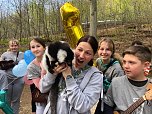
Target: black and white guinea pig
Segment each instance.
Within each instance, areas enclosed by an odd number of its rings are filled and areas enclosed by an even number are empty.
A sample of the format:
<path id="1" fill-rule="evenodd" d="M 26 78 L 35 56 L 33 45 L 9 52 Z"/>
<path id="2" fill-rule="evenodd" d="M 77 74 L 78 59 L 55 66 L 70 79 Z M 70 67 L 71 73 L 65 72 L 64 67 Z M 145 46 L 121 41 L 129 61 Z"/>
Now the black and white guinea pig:
<path id="1" fill-rule="evenodd" d="M 72 61 L 74 57 L 74 54 L 72 50 L 68 44 L 67 42 L 63 41 L 55 41 L 57 42 L 53 42 L 49 44 L 46 48 L 45 52 L 42 59 L 42 64 L 44 68 L 47 72 L 54 73 L 53 71 L 54 67 L 58 64 L 62 64 L 65 63 L 69 65 L 67 66 L 72 66 Z"/>

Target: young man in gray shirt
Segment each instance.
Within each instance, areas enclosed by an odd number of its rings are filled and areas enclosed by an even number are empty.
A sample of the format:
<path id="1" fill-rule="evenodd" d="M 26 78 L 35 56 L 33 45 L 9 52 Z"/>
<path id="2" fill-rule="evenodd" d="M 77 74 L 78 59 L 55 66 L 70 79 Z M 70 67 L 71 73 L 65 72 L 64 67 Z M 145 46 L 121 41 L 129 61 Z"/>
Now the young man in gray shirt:
<path id="1" fill-rule="evenodd" d="M 151 84 L 150 83 L 150 79 L 147 78 L 144 74 L 145 68 L 146 70 L 148 66 L 149 67 L 151 60 L 151 52 L 147 47 L 143 46 L 132 46 L 130 47 L 124 51 L 123 56 L 123 68 L 125 72 L 126 75 L 119 77 L 113 79 L 111 85 L 106 94 L 105 101 L 106 105 L 104 108 L 104 109 L 106 113 L 104 114 L 113 114 L 114 109 L 115 110 L 119 112 L 119 113 L 124 112 L 135 102 L 142 97 L 143 97 L 143 101 L 145 100 L 149 100 L 147 96 L 145 95 L 144 95 L 147 90 L 146 89 L 147 85 Z M 152 114 L 152 104 L 151 106 L 152 101 L 147 102 L 149 103 L 145 102 L 143 103 L 136 108 L 134 108 L 133 112 L 134 113 L 130 112 L 126 114 L 131 114 L 129 113 L 136 114 Z"/>

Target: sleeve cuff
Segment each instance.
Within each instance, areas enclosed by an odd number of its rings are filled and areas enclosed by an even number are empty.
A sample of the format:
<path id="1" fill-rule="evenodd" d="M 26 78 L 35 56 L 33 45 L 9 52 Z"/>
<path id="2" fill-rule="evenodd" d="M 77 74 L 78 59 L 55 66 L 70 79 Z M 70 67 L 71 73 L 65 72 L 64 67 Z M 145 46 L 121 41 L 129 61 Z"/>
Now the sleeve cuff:
<path id="1" fill-rule="evenodd" d="M 49 73 L 45 73 L 47 74 L 42 78 L 46 78 L 44 79 L 50 81 L 50 80 L 54 81 L 56 77 L 56 76 L 48 72 Z"/>

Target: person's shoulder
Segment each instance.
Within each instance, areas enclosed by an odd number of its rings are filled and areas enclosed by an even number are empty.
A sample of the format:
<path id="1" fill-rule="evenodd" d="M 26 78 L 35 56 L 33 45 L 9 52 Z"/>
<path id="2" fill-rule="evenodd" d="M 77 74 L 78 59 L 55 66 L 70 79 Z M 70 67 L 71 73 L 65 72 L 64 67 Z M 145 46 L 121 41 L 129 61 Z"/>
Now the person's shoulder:
<path id="1" fill-rule="evenodd" d="M 87 75 L 87 77 L 91 77 L 91 80 L 93 80 L 93 82 L 97 83 L 95 82 L 101 82 L 103 79 L 103 75 L 101 71 L 97 68 L 93 66 L 88 70 Z"/>
<path id="2" fill-rule="evenodd" d="M 118 63 L 120 62 L 115 61 L 117 62 L 113 63 L 110 67 L 109 65 L 108 71 L 114 71 L 118 72 L 118 71 L 122 70 L 122 68 L 120 64 Z"/>
<path id="3" fill-rule="evenodd" d="M 30 63 L 29 64 L 27 67 L 27 69 L 35 68 L 36 65 L 35 65 L 33 61 Z"/>
<path id="4" fill-rule="evenodd" d="M 114 59 L 114 61 L 112 65 L 113 66 L 121 66 L 121 65 L 119 61 L 120 60 Z"/>
<path id="5" fill-rule="evenodd" d="M 24 54 L 24 52 L 20 51 L 19 50 L 19 54 Z"/>
<path id="6" fill-rule="evenodd" d="M 126 80 L 125 81 L 126 76 L 125 75 L 123 76 L 113 78 L 111 84 L 112 88 L 121 88 L 125 82 Z"/>
<path id="7" fill-rule="evenodd" d="M 93 72 L 97 72 L 101 73 L 101 72 L 97 67 L 93 66 L 91 66 L 90 70 Z"/>
<path id="8" fill-rule="evenodd" d="M 98 66 L 99 64 L 100 62 L 101 64 L 101 58 L 98 58 L 96 59 L 94 64 L 96 64 L 93 66 Z"/>
<path id="9" fill-rule="evenodd" d="M 2 53 L 2 55 L 6 55 L 11 54 L 10 51 L 5 51 L 7 52 Z"/>
<path id="10" fill-rule="evenodd" d="M 116 70 L 122 70 L 122 67 L 118 60 L 114 60 L 116 61 L 109 67 L 111 67 Z"/>
<path id="11" fill-rule="evenodd" d="M 125 81 L 126 75 L 124 75 L 122 76 L 113 78 L 112 81 L 112 83 L 123 83 L 121 82 Z"/>
<path id="12" fill-rule="evenodd" d="M 93 66 L 90 66 L 92 67 L 88 70 L 87 74 L 88 72 L 88 75 L 92 75 L 94 77 L 102 77 L 103 75 L 101 71 L 97 68 Z"/>
<path id="13" fill-rule="evenodd" d="M 19 51 L 18 54 L 18 55 L 20 58 L 24 58 L 24 52 Z"/>

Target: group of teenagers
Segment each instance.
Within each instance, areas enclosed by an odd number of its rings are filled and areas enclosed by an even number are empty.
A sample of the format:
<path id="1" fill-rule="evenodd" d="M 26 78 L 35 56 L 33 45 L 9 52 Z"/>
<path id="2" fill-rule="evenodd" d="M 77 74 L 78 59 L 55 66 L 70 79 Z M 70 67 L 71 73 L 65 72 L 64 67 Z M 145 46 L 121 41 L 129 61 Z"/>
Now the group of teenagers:
<path id="1" fill-rule="evenodd" d="M 32 91 L 35 87 L 39 89 L 41 93 L 48 93 L 47 102 L 42 103 L 36 102 L 32 102 L 32 113 L 39 114 L 91 114 L 91 110 L 94 105 L 97 105 L 94 114 L 106 114 L 121 113 L 128 109 L 129 105 L 130 106 L 140 98 L 143 97 L 146 102 L 143 103 L 136 108 L 134 110 L 132 114 L 152 114 L 152 102 L 146 97 L 145 93 L 149 92 L 152 98 L 152 94 L 145 88 L 152 82 L 145 73 L 151 64 L 151 58 L 152 54 L 149 48 L 139 42 L 135 42 L 123 51 L 122 57 L 115 53 L 115 45 L 111 38 L 102 38 L 99 42 L 94 36 L 85 35 L 79 39 L 74 50 L 74 59 L 71 67 L 67 65 L 58 65 L 53 69 L 54 73 L 46 72 L 43 67 L 41 63 L 46 47 L 45 41 L 41 38 L 34 38 L 30 41 L 29 45 L 31 52 L 35 55 L 35 59 L 28 65 L 27 72 L 27 79 L 33 82 L 30 86 Z M 7 71 L 0 70 L 0 75 L 8 78 L 0 80 L 5 84 L 0 84 L 1 89 L 6 89 L 8 92 L 8 100 L 15 114 L 19 114 L 20 99 L 24 86 L 24 77 L 17 77 L 12 74 L 12 69 L 5 70 Z M 19 51 L 19 42 L 13 39 L 9 41 L 9 50 L 1 55 L 1 60 L 8 60 L 19 61 L 24 58 L 24 53 Z M 58 84 L 59 88 L 58 95 L 56 104 L 51 97 L 51 88 L 54 83 L 56 78 L 59 73 L 62 73 L 63 76 Z M 95 58 L 97 52 L 98 57 L 95 61 Z M 6 84 L 6 80 L 8 80 L 8 84 Z"/>

